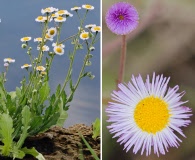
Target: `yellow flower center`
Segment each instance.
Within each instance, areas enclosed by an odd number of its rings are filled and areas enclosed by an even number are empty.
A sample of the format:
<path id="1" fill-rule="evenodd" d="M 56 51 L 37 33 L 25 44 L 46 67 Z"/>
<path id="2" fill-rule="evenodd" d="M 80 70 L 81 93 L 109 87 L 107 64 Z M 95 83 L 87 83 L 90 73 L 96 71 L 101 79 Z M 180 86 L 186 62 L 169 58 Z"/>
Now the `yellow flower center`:
<path id="1" fill-rule="evenodd" d="M 45 37 L 48 39 L 52 38 L 50 37 L 47 33 Z"/>
<path id="2" fill-rule="evenodd" d="M 143 131 L 154 134 L 164 129 L 167 125 L 169 123 L 170 113 L 168 109 L 168 104 L 163 100 L 159 98 L 151 96 L 151 97 L 144 98 L 144 99 L 139 102 L 136 106 L 134 113 L 134 119 L 136 123 L 142 131 Z"/>
<path id="3" fill-rule="evenodd" d="M 39 71 L 44 71 L 45 70 L 43 66 L 38 66 L 36 69 Z"/>
<path id="4" fill-rule="evenodd" d="M 100 27 L 96 26 L 95 28 L 94 26 L 94 30 L 99 31 L 101 30 Z"/>
<path id="5" fill-rule="evenodd" d="M 51 9 L 49 8 L 45 8 L 44 11 L 47 12 L 51 12 Z"/>
<path id="6" fill-rule="evenodd" d="M 63 20 L 65 18 L 58 16 L 60 17 L 57 17 L 58 20 Z"/>
<path id="7" fill-rule="evenodd" d="M 124 20 L 124 16 L 122 15 L 120 15 L 119 18 L 120 20 Z"/>
<path id="8" fill-rule="evenodd" d="M 57 49 L 56 47 L 56 50 L 58 53 L 62 53 L 62 49 L 58 47 Z"/>
<path id="9" fill-rule="evenodd" d="M 23 41 L 28 41 L 29 39 L 29 37 L 23 37 Z"/>
<path id="10" fill-rule="evenodd" d="M 25 67 L 29 67 L 29 65 L 27 64 L 22 65 Z"/>
<path id="11" fill-rule="evenodd" d="M 7 57 L 7 61 L 12 61 L 14 59 L 8 58 Z"/>
<path id="12" fill-rule="evenodd" d="M 64 10 L 60 10 L 56 13 L 60 14 L 64 14 L 65 13 Z"/>
<path id="13" fill-rule="evenodd" d="M 43 16 L 38 16 L 37 19 L 39 20 L 43 20 Z"/>
<path id="14" fill-rule="evenodd" d="M 42 38 L 38 37 L 40 38 L 36 38 L 37 41 L 42 41 Z"/>
<path id="15" fill-rule="evenodd" d="M 50 30 L 50 33 L 49 31 L 50 35 L 54 35 L 55 34 L 55 30 Z"/>
<path id="16" fill-rule="evenodd" d="M 92 6 L 87 4 L 87 5 L 84 6 L 88 9 L 91 9 L 92 7 Z"/>
<path id="17" fill-rule="evenodd" d="M 81 37 L 82 35 L 82 38 L 88 38 L 88 33 L 82 33 Z"/>

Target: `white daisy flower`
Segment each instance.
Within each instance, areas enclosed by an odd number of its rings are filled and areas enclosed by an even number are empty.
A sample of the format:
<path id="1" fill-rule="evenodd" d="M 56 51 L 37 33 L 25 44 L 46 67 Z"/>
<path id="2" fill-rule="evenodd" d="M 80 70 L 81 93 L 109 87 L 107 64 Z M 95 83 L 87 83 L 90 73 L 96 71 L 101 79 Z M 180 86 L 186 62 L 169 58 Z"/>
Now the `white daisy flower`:
<path id="1" fill-rule="evenodd" d="M 45 37 L 46 41 L 47 40 L 53 41 L 53 37 L 48 34 L 46 34 Z"/>
<path id="2" fill-rule="evenodd" d="M 49 28 L 47 32 L 50 37 L 54 37 L 57 33 L 57 29 L 55 27 L 51 27 L 50 30 Z"/>
<path id="3" fill-rule="evenodd" d="M 43 45 L 45 46 L 42 46 L 42 51 L 49 51 L 49 47 L 47 45 Z M 40 50 L 40 47 L 37 47 L 37 50 Z"/>
<path id="4" fill-rule="evenodd" d="M 69 12 L 66 10 L 59 10 L 59 11 L 55 13 L 59 16 L 65 15 Z"/>
<path id="5" fill-rule="evenodd" d="M 94 6 L 87 4 L 83 5 L 82 4 L 82 8 L 89 10 L 93 10 L 94 8 Z"/>
<path id="6" fill-rule="evenodd" d="M 76 6 L 72 8 L 71 7 L 71 11 L 77 11 L 81 9 L 81 7 Z"/>
<path id="7" fill-rule="evenodd" d="M 58 9 L 53 7 L 47 7 L 49 8 L 42 9 L 41 12 L 43 14 L 48 13 L 52 13 L 56 11 L 58 11 Z"/>
<path id="8" fill-rule="evenodd" d="M 36 38 L 34 38 L 34 42 L 42 42 L 42 38 L 40 37 Z"/>
<path id="9" fill-rule="evenodd" d="M 31 37 L 25 37 L 21 38 L 22 43 L 23 42 L 26 42 L 31 40 Z"/>
<path id="10" fill-rule="evenodd" d="M 95 26 L 91 28 L 91 31 L 94 32 L 100 32 L 101 31 L 101 27 L 99 26 Z"/>
<path id="11" fill-rule="evenodd" d="M 90 29 L 92 29 L 90 28 L 97 26 L 94 24 L 89 24 L 84 27 Z"/>
<path id="12" fill-rule="evenodd" d="M 162 76 L 155 76 L 154 72 L 153 77 L 151 82 L 148 74 L 147 78 L 145 83 L 141 76 L 136 77 L 132 76 L 132 81 L 127 84 L 118 84 L 119 91 L 113 91 L 112 96 L 112 100 L 115 102 L 109 102 L 108 109 L 107 107 L 106 112 L 109 118 L 108 121 L 112 123 L 108 126 L 110 133 L 114 134 L 113 138 L 118 137 L 117 143 L 124 144 L 124 150 L 129 151 L 133 146 L 133 151 L 135 154 L 140 150 L 142 155 L 146 150 L 146 156 L 150 155 L 152 151 L 159 156 L 159 154 L 165 154 L 168 150 L 169 147 L 178 147 L 181 141 L 176 134 L 176 132 L 184 137 L 185 137 L 180 127 L 185 127 L 189 125 L 191 121 L 189 120 L 191 109 L 182 105 L 188 101 L 181 101 L 181 97 L 186 93 L 184 92 L 178 93 L 179 85 L 168 89 L 168 83 L 170 79 Z"/>
<path id="13" fill-rule="evenodd" d="M 25 65 L 21 66 L 21 69 L 32 67 L 32 65 L 27 64 L 23 64 Z"/>
<path id="14" fill-rule="evenodd" d="M 80 34 L 80 38 L 83 40 L 85 40 L 89 39 L 89 32 L 83 32 Z"/>
<path id="15" fill-rule="evenodd" d="M 42 72 L 46 70 L 46 68 L 42 66 L 37 66 L 36 69 L 37 71 L 41 71 Z"/>
<path id="16" fill-rule="evenodd" d="M 63 55 L 64 53 L 64 49 L 63 48 L 59 46 L 55 46 L 54 48 L 54 52 L 58 55 Z"/>
<path id="17" fill-rule="evenodd" d="M 5 58 L 4 61 L 6 63 L 14 63 L 15 61 L 15 59 L 9 58 Z"/>
<path id="18" fill-rule="evenodd" d="M 58 46 L 64 48 L 65 48 L 65 45 L 63 44 L 58 44 L 58 45 L 55 43 L 52 44 L 53 47 Z"/>
<path id="19" fill-rule="evenodd" d="M 65 22 L 66 20 L 66 18 L 64 17 L 59 16 L 53 20 L 56 22 Z"/>
<path id="20" fill-rule="evenodd" d="M 43 16 L 39 16 L 34 20 L 37 22 L 45 22 L 47 19 L 48 18 Z"/>

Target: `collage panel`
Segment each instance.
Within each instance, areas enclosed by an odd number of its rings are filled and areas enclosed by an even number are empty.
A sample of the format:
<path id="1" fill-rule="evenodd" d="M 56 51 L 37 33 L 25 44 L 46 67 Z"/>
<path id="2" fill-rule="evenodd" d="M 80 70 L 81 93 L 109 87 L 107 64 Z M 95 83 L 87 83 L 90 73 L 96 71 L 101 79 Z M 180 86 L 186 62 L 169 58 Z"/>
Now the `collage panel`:
<path id="1" fill-rule="evenodd" d="M 100 159 L 101 155 L 100 146 L 100 109 L 101 73 L 100 69 L 101 37 L 101 26 L 100 15 L 101 8 L 99 0 L 74 0 L 70 1 L 66 0 L 59 0 L 53 1 L 43 0 L 41 1 L 37 0 L 29 1 L 23 0 L 13 1 L 9 0 L 5 1 L 1 0 L 0 11 L 0 59 L 1 63 L 0 70 L 0 160 L 22 159 L 27 160 L 39 159 L 37 160 L 83 160 Z"/>
<path id="2" fill-rule="evenodd" d="M 195 28 L 194 26 L 195 18 L 188 15 L 194 15 L 195 1 L 169 0 L 160 1 L 152 0 L 147 1 L 143 0 L 138 1 L 132 0 L 121 1 L 115 0 L 102 1 L 102 86 L 102 160 L 189 160 L 194 159 L 194 147 L 195 142 L 194 131 L 195 129 L 193 112 L 194 106 L 195 78 L 194 57 L 195 51 L 194 44 Z"/>

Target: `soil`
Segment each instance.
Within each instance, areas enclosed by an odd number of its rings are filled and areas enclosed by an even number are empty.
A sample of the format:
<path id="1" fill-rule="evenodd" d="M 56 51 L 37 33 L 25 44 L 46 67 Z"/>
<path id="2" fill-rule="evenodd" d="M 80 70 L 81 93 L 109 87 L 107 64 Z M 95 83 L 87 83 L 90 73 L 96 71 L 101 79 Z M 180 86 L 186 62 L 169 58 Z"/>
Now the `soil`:
<path id="1" fill-rule="evenodd" d="M 89 144 L 93 149 L 98 156 L 99 158 L 100 156 L 100 137 L 98 137 L 95 141 L 92 137 L 92 127 L 87 126 L 83 124 L 77 124 L 68 128 L 54 127 L 48 130 L 47 132 L 39 134 L 35 136 L 27 138 L 24 144 L 27 148 L 30 148 L 34 147 L 36 148 L 38 152 L 42 153 L 46 160 L 94 160 L 89 150 L 84 143 L 80 137 L 78 133 L 82 134 Z M 36 160 L 36 159 L 30 156 L 26 156 L 23 160 Z M 6 158 L 0 157 L 1 160 L 11 160 L 10 158 Z"/>

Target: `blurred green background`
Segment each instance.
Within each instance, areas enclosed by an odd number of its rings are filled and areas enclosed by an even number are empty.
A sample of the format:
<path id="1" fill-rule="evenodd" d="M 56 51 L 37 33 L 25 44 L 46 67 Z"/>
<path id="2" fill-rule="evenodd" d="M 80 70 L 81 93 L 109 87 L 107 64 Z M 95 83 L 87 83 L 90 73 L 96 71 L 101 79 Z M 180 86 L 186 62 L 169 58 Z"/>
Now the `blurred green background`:
<path id="1" fill-rule="evenodd" d="M 138 28 L 128 35 L 126 64 L 124 81 L 128 82 L 133 74 L 137 76 L 140 73 L 145 79 L 146 75 L 155 72 L 171 78 L 169 85 L 172 87 L 176 85 L 180 86 L 179 93 L 185 89 L 186 93 L 182 100 L 189 100 L 186 106 L 191 107 L 194 115 L 195 101 L 195 0 L 129 0 L 129 2 L 136 7 L 139 13 L 140 19 Z M 102 3 L 102 26 L 103 28 L 102 53 L 102 116 L 103 120 L 102 125 L 103 125 L 102 132 L 102 160 L 154 160 L 158 159 L 163 160 L 195 160 L 195 116 L 191 117 L 192 122 L 189 127 L 182 129 L 187 138 L 184 138 L 178 135 L 183 141 L 178 149 L 176 148 L 169 148 L 169 152 L 165 155 L 160 155 L 159 159 L 156 155 L 145 156 L 141 156 L 140 153 L 134 155 L 131 149 L 127 154 L 123 149 L 123 147 L 116 143 L 117 138 L 113 139 L 106 127 L 108 124 L 106 121 L 108 117 L 106 116 L 105 111 L 108 101 L 110 101 L 110 93 L 116 89 L 116 84 L 120 55 L 120 45 L 121 37 L 114 34 L 108 29 L 105 23 L 105 15 L 109 7 L 119 1 L 115 0 L 104 0 Z"/>

